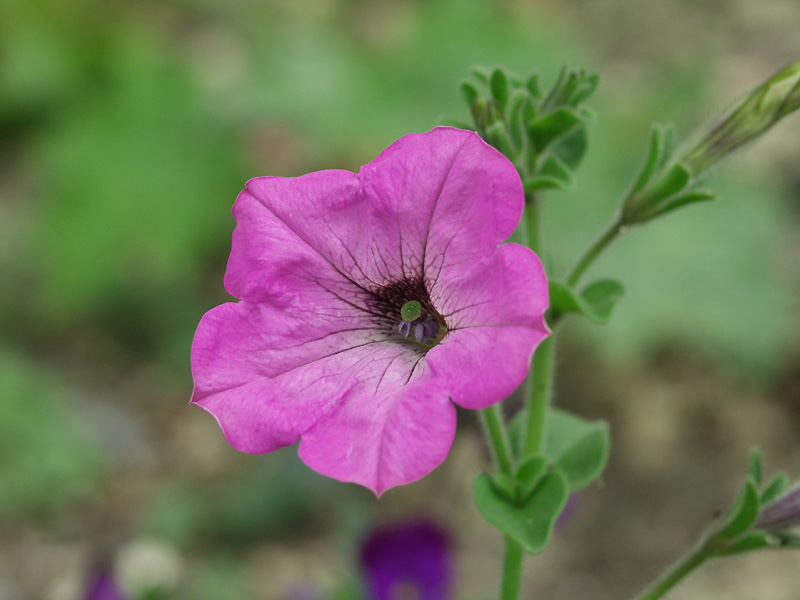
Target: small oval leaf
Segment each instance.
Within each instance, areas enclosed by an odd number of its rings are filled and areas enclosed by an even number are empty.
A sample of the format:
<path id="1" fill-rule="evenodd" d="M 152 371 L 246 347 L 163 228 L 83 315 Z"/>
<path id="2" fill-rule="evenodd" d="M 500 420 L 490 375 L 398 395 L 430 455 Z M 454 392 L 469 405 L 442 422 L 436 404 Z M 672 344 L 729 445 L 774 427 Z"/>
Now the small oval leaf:
<path id="1" fill-rule="evenodd" d="M 613 310 L 617 303 L 624 296 L 624 287 L 619 281 L 611 279 L 603 279 L 592 283 L 583 289 L 580 296 L 586 309 L 585 315 L 598 324 L 604 324 L 609 321 Z"/>
<path id="2" fill-rule="evenodd" d="M 495 68 L 491 75 L 490 86 L 491 93 L 494 99 L 504 108 L 508 105 L 508 103 L 510 92 L 508 77 L 505 71 L 501 68 Z"/>
<path id="3" fill-rule="evenodd" d="M 575 491 L 589 484 L 601 474 L 607 462 L 610 448 L 610 438 L 607 423 L 603 421 L 591 422 L 564 411 L 552 409 L 549 415 L 547 435 L 545 439 L 544 455 L 551 460 L 553 465 L 561 469 L 567 478 L 571 491 Z"/>
<path id="4" fill-rule="evenodd" d="M 479 475 L 474 484 L 474 493 L 476 505 L 483 516 L 494 526 L 519 543 L 526 552 L 533 554 L 541 552 L 546 546 L 552 533 L 553 527 L 567 500 L 569 489 L 565 476 L 555 468 L 545 476 L 530 496 L 523 503 L 514 503 L 503 497 L 493 485 L 489 476 L 485 474 Z"/>

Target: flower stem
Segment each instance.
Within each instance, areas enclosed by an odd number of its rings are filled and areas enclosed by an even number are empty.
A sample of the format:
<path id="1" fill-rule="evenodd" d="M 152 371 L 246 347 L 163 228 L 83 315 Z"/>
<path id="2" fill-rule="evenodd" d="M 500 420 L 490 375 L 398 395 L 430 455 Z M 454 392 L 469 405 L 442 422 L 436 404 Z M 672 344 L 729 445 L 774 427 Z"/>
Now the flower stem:
<path id="1" fill-rule="evenodd" d="M 523 456 L 533 456 L 540 452 L 544 437 L 547 413 L 550 403 L 552 387 L 553 339 L 552 335 L 543 341 L 535 351 L 531 373 L 529 375 L 529 388 L 527 412 L 527 418 Z"/>
<path id="2" fill-rule="evenodd" d="M 617 236 L 625 230 L 621 218 L 617 218 L 603 233 L 586 251 L 569 274 L 567 281 L 568 286 L 574 286 L 583 274 L 593 262 Z"/>
<path id="3" fill-rule="evenodd" d="M 713 556 L 713 552 L 708 546 L 705 539 L 673 565 L 669 568 L 649 587 L 633 599 L 636 600 L 656 600 L 662 597 L 678 583 L 707 560 Z"/>
<path id="4" fill-rule="evenodd" d="M 513 475 L 513 464 L 511 444 L 502 417 L 499 406 L 496 404 L 479 411 L 482 420 L 491 446 L 496 468 L 501 472 L 507 475 Z"/>
<path id="5" fill-rule="evenodd" d="M 501 594 L 501 600 L 517 600 L 519 593 L 521 580 L 523 552 L 521 545 L 508 536 L 506 536 L 506 541 Z"/>
<path id="6" fill-rule="evenodd" d="M 539 214 L 539 204 L 533 194 L 525 196 L 524 219 L 524 238 L 528 246 L 532 250 L 538 255 L 540 251 L 541 241 L 540 237 Z"/>

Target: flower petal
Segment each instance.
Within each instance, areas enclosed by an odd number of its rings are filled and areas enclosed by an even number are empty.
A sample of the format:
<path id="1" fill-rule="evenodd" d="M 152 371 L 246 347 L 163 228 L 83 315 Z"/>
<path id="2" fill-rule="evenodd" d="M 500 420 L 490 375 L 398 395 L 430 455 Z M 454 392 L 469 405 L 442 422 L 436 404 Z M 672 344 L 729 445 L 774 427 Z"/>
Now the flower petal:
<path id="1" fill-rule="evenodd" d="M 357 184 L 342 171 L 324 171 L 295 178 L 262 177 L 249 180 L 244 193 L 252 195 L 296 237 L 321 254 L 324 259 L 359 285 L 372 291 L 398 280 L 427 277 L 430 270 L 437 279 L 444 261 L 473 261 L 493 249 L 513 232 L 521 216 L 523 197 L 519 177 L 510 162 L 473 132 L 440 126 L 425 134 L 411 134 L 401 138 L 359 171 Z M 241 297 L 231 282 L 253 272 L 252 263 L 226 277 L 226 284 L 232 294 Z M 283 238 L 259 254 L 260 259 L 270 255 L 273 247 L 284 245 L 285 234 Z M 274 231 L 264 229 L 257 238 L 274 235 Z"/>
<path id="2" fill-rule="evenodd" d="M 330 170 L 313 173 L 298 178 L 266 177 L 251 179 L 237 198 L 233 210 L 237 225 L 233 233 L 232 248 L 225 275 L 225 286 L 229 293 L 237 298 L 258 301 L 273 301 L 273 296 L 292 286 L 285 283 L 286 278 L 293 276 L 298 269 L 315 279 L 321 277 L 349 288 L 349 281 L 330 260 L 321 254 L 304 234 L 303 228 L 304 222 L 294 223 L 307 210 L 310 214 L 306 216 L 312 220 L 311 227 L 321 227 L 325 220 L 326 206 L 336 202 L 347 204 L 357 196 L 358 186 L 356 175 L 348 171 Z M 287 214 L 277 213 L 265 199 L 276 201 Z"/>
<path id="3" fill-rule="evenodd" d="M 404 378 L 408 381 L 421 354 L 410 346 L 388 341 L 372 322 L 370 316 L 327 294 L 324 289 L 308 285 L 296 298 L 281 296 L 282 304 L 240 302 L 221 305 L 205 314 L 198 328 L 192 348 L 192 367 L 195 380 L 195 388 L 192 400 L 213 414 L 233 446 L 245 452 L 267 452 L 296 442 L 299 436 L 323 415 L 332 410 L 355 388 L 371 384 L 372 370 L 379 369 L 381 361 L 404 365 Z"/>
<path id="4" fill-rule="evenodd" d="M 509 243 L 500 246 L 485 260 L 470 264 L 452 265 L 446 266 L 447 279 L 430 294 L 435 306 L 445 320 L 449 330 L 455 330 L 469 327 L 500 326 L 521 326 L 536 329 L 545 337 L 549 333 L 544 317 L 549 301 L 547 278 L 540 260 L 529 248 L 517 244 Z"/>
<path id="5" fill-rule="evenodd" d="M 428 353 L 425 363 L 450 391 L 452 400 L 466 409 L 484 408 L 505 398 L 521 384 L 528 372 L 535 347 L 550 333 L 542 316 L 547 307 L 547 285 L 543 269 L 537 256 L 527 248 L 514 244 L 503 244 L 488 261 L 478 267 L 466 268 L 463 279 L 458 279 L 455 272 L 450 272 L 453 281 L 446 297 L 442 297 L 440 305 L 450 330 L 442 342 Z"/>
<path id="6" fill-rule="evenodd" d="M 524 204 L 521 182 L 512 164 L 473 132 L 441 127 L 425 134 L 412 134 L 397 141 L 357 174 L 332 169 L 295 178 L 262 177 L 250 180 L 233 207 L 237 223 L 225 281 L 226 289 L 242 301 L 217 307 L 203 317 L 192 347 L 192 367 L 196 385 L 192 400 L 214 415 L 232 446 L 247 452 L 267 452 L 300 440 L 299 455 L 310 467 L 337 479 L 361 483 L 377 492 L 421 478 L 444 460 L 455 434 L 455 409 L 449 398 L 468 408 L 483 407 L 503 399 L 524 379 L 534 347 L 548 334 L 543 315 L 547 305 L 547 288 L 540 262 L 531 251 L 513 244 L 499 246 L 515 229 Z M 429 351 L 400 339 L 394 305 L 408 300 L 402 294 L 418 294 L 423 283 L 436 310 L 445 317 L 449 330 L 440 344 Z M 426 338 L 423 324 L 416 325 L 415 336 Z"/>
<path id="7" fill-rule="evenodd" d="M 391 389 L 372 395 L 354 393 L 335 411 L 321 419 L 303 436 L 298 450 L 301 458 L 312 469 L 338 480 L 358 483 L 372 489 L 379 497 L 386 489 L 415 481 L 428 473 L 444 461 L 455 435 L 456 419 L 455 409 L 445 392 L 423 375 L 412 385 Z"/>

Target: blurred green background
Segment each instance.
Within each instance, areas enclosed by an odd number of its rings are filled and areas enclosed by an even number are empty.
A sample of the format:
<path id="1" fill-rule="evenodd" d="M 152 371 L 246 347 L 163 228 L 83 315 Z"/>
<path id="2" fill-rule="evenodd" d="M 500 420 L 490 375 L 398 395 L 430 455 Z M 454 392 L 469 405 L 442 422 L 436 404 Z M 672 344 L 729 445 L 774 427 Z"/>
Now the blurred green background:
<path id="1" fill-rule="evenodd" d="M 392 0 L 149 0 L 4 0 L 0 5 L 0 599 L 79 599 L 90 574 L 112 565 L 131 591 L 154 572 L 173 598 L 200 600 L 359 597 L 358 541 L 371 526 L 410 514 L 428 514 L 450 527 L 456 539 L 460 598 L 492 598 L 500 566 L 500 541 L 471 508 L 470 483 L 486 457 L 471 415 L 460 414 L 460 435 L 446 464 L 424 481 L 390 493 L 379 503 L 366 491 L 324 479 L 300 465 L 291 448 L 262 458 L 229 449 L 210 417 L 187 404 L 192 386 L 188 355 L 195 326 L 206 310 L 229 299 L 221 285 L 234 222 L 229 209 L 247 178 L 258 175 L 296 175 L 323 168 L 357 169 L 406 132 L 428 130 L 444 115 L 467 118 L 457 90 L 471 65 L 503 65 L 524 76 L 536 70 L 549 83 L 563 63 L 600 72 L 602 85 L 590 105 L 599 113 L 575 190 L 546 198 L 546 262 L 561 273 L 610 218 L 641 162 L 653 120 L 674 122 L 683 136 L 796 56 L 800 9 L 793 0 L 756 4 L 741 0 L 638 2 L 631 0 Z M 559 369 L 558 402 L 590 417 L 611 419 L 615 448 L 605 486 L 585 492 L 579 512 L 527 574 L 531 597 L 609 599 L 632 593 L 691 541 L 692 533 L 732 496 L 749 444 L 759 444 L 774 467 L 800 475 L 800 145 L 795 117 L 715 170 L 708 184 L 721 198 L 628 233 L 590 273 L 621 278 L 628 290 L 610 325 L 601 329 L 579 322 L 567 325 Z M 711 569 L 686 585 L 684 597 L 704 597 L 725 583 L 727 598 L 797 598 L 796 558 L 746 560 L 771 573 L 772 591 L 747 586 L 746 568 Z"/>

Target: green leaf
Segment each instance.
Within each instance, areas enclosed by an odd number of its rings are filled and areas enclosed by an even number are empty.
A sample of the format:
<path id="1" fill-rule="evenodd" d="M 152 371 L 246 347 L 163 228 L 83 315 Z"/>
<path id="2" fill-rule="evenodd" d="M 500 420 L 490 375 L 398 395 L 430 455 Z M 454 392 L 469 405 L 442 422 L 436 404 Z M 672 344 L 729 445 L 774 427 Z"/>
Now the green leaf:
<path id="1" fill-rule="evenodd" d="M 468 81 L 463 81 L 460 86 L 460 92 L 463 100 L 470 110 L 479 96 L 479 92 L 476 86 L 472 83 Z"/>
<path id="2" fill-rule="evenodd" d="M 485 85 L 489 85 L 489 71 L 487 68 L 480 66 L 474 66 L 470 68 L 470 73 L 480 82 Z"/>
<path id="3" fill-rule="evenodd" d="M 652 129 L 648 154 L 645 163 L 642 168 L 637 179 L 627 197 L 631 198 L 642 191 L 650 181 L 657 167 L 662 155 L 662 130 L 660 126 L 654 125 Z"/>
<path id="4" fill-rule="evenodd" d="M 740 535 L 749 529 L 753 524 L 757 518 L 760 507 L 759 496 L 755 485 L 752 480 L 748 477 L 744 487 L 732 509 L 727 516 L 723 527 L 716 537 L 719 539 L 731 539 Z"/>
<path id="5" fill-rule="evenodd" d="M 590 422 L 567 412 L 552 408 L 549 415 L 547 432 L 544 445 L 544 455 L 559 469 L 566 475 L 571 492 L 575 491 L 589 484 L 600 475 L 606 464 L 609 455 L 610 441 L 608 426 L 605 421 Z"/>
<path id="6" fill-rule="evenodd" d="M 588 144 L 588 137 L 586 127 L 578 126 L 555 142 L 551 150 L 552 154 L 556 156 L 571 170 L 575 170 L 582 160 L 586 152 Z"/>
<path id="7" fill-rule="evenodd" d="M 544 115 L 533 121 L 528 124 L 528 136 L 537 152 L 541 152 L 550 143 L 558 137 L 566 133 L 577 124 L 581 122 L 580 116 L 572 109 L 563 107 Z"/>
<path id="8" fill-rule="evenodd" d="M 554 155 L 550 155 L 546 159 L 536 174 L 537 177 L 544 177 L 553 179 L 561 183 L 561 187 L 566 188 L 571 187 L 573 183 L 573 179 L 570 171 L 558 157 Z"/>
<path id="9" fill-rule="evenodd" d="M 530 194 L 537 191 L 548 189 L 561 189 L 565 187 L 561 181 L 552 177 L 542 177 L 538 176 L 527 179 L 524 183 L 523 188 L 525 193 Z"/>
<path id="10" fill-rule="evenodd" d="M 641 211 L 646 213 L 649 209 L 654 207 L 658 204 L 680 193 L 686 189 L 691 180 L 691 173 L 685 166 L 680 163 L 674 163 L 660 178 L 660 179 L 646 190 L 638 204 Z"/>
<path id="11" fill-rule="evenodd" d="M 784 494 L 789 488 L 791 482 L 787 474 L 782 472 L 776 474 L 764 488 L 760 497 L 760 502 L 763 507 L 774 502 Z"/>
<path id="12" fill-rule="evenodd" d="M 602 279 L 589 284 L 581 293 L 581 298 L 585 306 L 591 310 L 586 315 L 595 322 L 600 324 L 604 324 L 608 322 L 611 316 L 613 309 L 624 294 L 624 287 L 619 281 L 611 279 Z"/>
<path id="13" fill-rule="evenodd" d="M 565 76 L 567 72 L 566 65 L 562 65 L 555 81 L 541 104 L 543 110 L 548 110 L 559 103 L 560 95 L 563 88 Z"/>
<path id="14" fill-rule="evenodd" d="M 539 82 L 538 75 L 535 74 L 530 76 L 526 82 L 526 87 L 530 94 L 532 98 L 537 99 L 541 98 L 542 94 L 539 86 Z"/>
<path id="15" fill-rule="evenodd" d="M 700 190 L 696 191 L 691 191 L 667 202 L 664 206 L 659 208 L 652 216 L 660 216 L 666 214 L 684 206 L 695 203 L 714 199 L 716 197 L 714 193 L 709 191 Z"/>
<path id="16" fill-rule="evenodd" d="M 736 540 L 719 553 L 719 555 L 731 555 L 756 550 L 774 545 L 774 538 L 768 532 L 762 531 L 754 531 L 743 536 Z"/>
<path id="17" fill-rule="evenodd" d="M 573 313 L 584 313 L 584 307 L 582 302 L 571 287 L 552 279 L 548 281 L 550 304 L 550 311 L 552 316 Z"/>
<path id="18" fill-rule="evenodd" d="M 497 491 L 503 495 L 507 499 L 513 502 L 517 501 L 518 491 L 518 485 L 517 480 L 513 477 L 504 473 L 497 473 L 492 476 L 492 481 Z"/>
<path id="19" fill-rule="evenodd" d="M 511 502 L 498 492 L 488 475 L 484 474 L 478 476 L 475 482 L 474 491 L 476 506 L 484 517 L 494 526 L 520 544 L 526 552 L 533 554 L 540 552 L 546 547 L 556 520 L 565 505 L 569 492 L 566 477 L 556 468 L 542 478 L 539 484 L 528 498 L 521 502 Z"/>
<path id="20" fill-rule="evenodd" d="M 504 108 L 506 108 L 508 104 L 510 93 L 508 78 L 504 69 L 500 68 L 495 68 L 491 75 L 490 86 L 492 97 Z"/>
<path id="21" fill-rule="evenodd" d="M 580 295 L 576 295 L 573 289 L 552 279 L 549 283 L 551 315 L 573 313 L 581 313 L 597 324 L 604 324 L 608 322 L 614 307 L 624 293 L 624 287 L 617 280 L 597 280 L 585 288 Z"/>
<path id="22" fill-rule="evenodd" d="M 572 98 L 571 103 L 573 106 L 577 106 L 589 98 L 595 91 L 599 83 L 599 74 L 595 73 L 587 76 L 582 71 L 581 76 L 581 85 L 579 89 Z"/>
<path id="23" fill-rule="evenodd" d="M 507 113 L 509 127 L 512 139 L 516 148 L 521 148 L 523 144 L 524 131 L 523 118 L 523 108 L 526 102 L 527 98 L 526 94 L 522 90 L 518 90 L 511 96 Z"/>
<path id="24" fill-rule="evenodd" d="M 755 447 L 751 449 L 748 460 L 748 474 L 757 487 L 761 485 L 763 477 L 763 460 L 759 449 Z"/>
<path id="25" fill-rule="evenodd" d="M 522 118 L 524 123 L 530 123 L 534 121 L 539 113 L 538 114 L 538 109 L 534 102 L 530 98 L 526 98 L 522 110 Z"/>
<path id="26" fill-rule="evenodd" d="M 515 158 L 517 153 L 510 139 L 504 123 L 498 120 L 486 129 L 486 137 L 488 142 L 494 147 L 511 160 Z"/>
<path id="27" fill-rule="evenodd" d="M 677 144 L 676 134 L 672 124 L 667 124 L 662 127 L 661 152 L 659 159 L 658 168 L 663 168 L 672 157 L 675 151 Z"/>
<path id="28" fill-rule="evenodd" d="M 549 462 L 545 456 L 534 456 L 521 464 L 517 471 L 517 478 L 520 488 L 520 497 L 523 501 L 533 492 L 547 471 Z"/>

